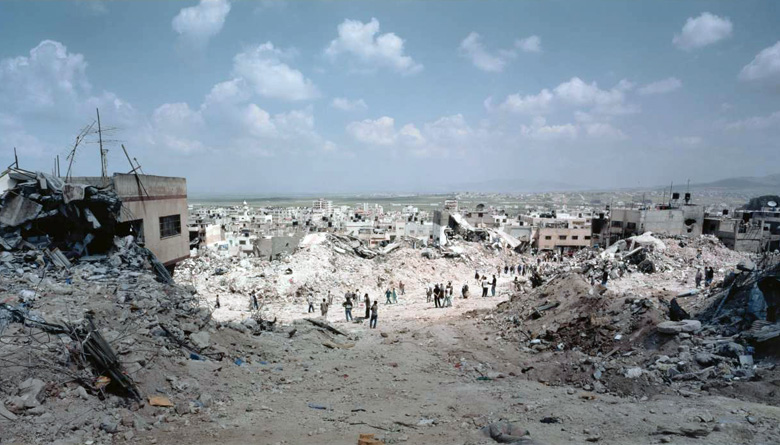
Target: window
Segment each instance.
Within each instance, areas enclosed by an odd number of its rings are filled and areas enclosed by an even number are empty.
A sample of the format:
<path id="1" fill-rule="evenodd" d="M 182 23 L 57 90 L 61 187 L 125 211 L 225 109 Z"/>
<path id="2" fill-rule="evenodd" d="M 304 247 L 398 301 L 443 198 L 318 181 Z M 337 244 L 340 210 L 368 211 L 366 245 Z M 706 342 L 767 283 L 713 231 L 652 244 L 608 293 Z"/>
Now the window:
<path id="1" fill-rule="evenodd" d="M 545 240 L 551 240 L 552 237 L 550 236 L 545 236 Z"/>
<path id="2" fill-rule="evenodd" d="M 181 218 L 179 214 L 168 216 L 160 217 L 160 239 L 170 237 L 177 236 L 181 234 Z"/>
<path id="3" fill-rule="evenodd" d="M 559 240 L 566 240 L 567 238 L 567 236 L 565 235 L 559 235 Z"/>
<path id="4" fill-rule="evenodd" d="M 578 240 L 579 236 L 577 235 L 573 235 L 572 238 L 572 240 Z"/>
<path id="5" fill-rule="evenodd" d="M 611 223 L 611 227 L 622 227 L 622 221 L 615 221 L 614 219 Z"/>
<path id="6" fill-rule="evenodd" d="M 628 222 L 626 225 L 626 228 L 629 230 L 635 230 L 636 228 L 636 223 L 632 222 Z"/>
<path id="7" fill-rule="evenodd" d="M 585 240 L 590 240 L 591 238 L 592 237 L 587 235 L 585 236 L 584 237 Z"/>

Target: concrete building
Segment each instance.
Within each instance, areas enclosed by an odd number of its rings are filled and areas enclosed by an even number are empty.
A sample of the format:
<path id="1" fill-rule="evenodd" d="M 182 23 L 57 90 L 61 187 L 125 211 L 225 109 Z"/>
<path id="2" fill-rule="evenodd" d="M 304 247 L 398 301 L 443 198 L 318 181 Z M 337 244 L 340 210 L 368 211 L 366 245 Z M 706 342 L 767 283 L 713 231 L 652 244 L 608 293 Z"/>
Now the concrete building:
<path id="1" fill-rule="evenodd" d="M 697 205 L 681 205 L 676 207 L 662 206 L 655 208 L 642 208 L 638 209 L 624 208 L 611 209 L 610 215 L 609 244 L 628 237 L 648 232 L 676 236 L 684 235 L 693 236 L 701 235 L 704 223 L 704 208 Z"/>
<path id="2" fill-rule="evenodd" d="M 92 177 L 74 177 L 67 179 L 68 183 L 93 185 L 99 187 L 111 187 L 121 199 L 122 205 L 120 216 L 120 223 L 117 229 L 117 235 L 133 234 L 168 268 L 172 270 L 175 264 L 189 257 L 189 233 L 183 229 L 188 220 L 187 187 L 185 178 L 115 173 L 111 178 Z"/>
<path id="3" fill-rule="evenodd" d="M 563 223 L 559 224 L 546 224 L 537 228 L 535 234 L 535 241 L 537 249 L 542 250 L 557 250 L 561 252 L 565 252 L 591 246 L 591 228 L 588 226 L 574 226 Z"/>
<path id="4" fill-rule="evenodd" d="M 780 211 L 775 207 L 764 208 L 759 211 L 749 211 L 743 210 L 735 212 L 733 218 L 726 215 L 716 216 L 707 216 L 704 221 L 704 233 L 715 235 L 728 247 L 737 251 L 758 253 L 772 251 L 780 249 Z"/>

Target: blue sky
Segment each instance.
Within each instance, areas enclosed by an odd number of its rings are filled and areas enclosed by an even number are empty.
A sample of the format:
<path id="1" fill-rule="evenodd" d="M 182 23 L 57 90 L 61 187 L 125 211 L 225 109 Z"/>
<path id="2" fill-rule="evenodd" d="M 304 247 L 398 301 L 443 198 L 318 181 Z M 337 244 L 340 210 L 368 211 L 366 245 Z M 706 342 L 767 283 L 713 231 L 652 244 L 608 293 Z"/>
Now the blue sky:
<path id="1" fill-rule="evenodd" d="M 118 144 L 122 142 L 150 174 L 187 176 L 191 193 L 310 193 L 379 191 L 445 191 L 453 186 L 495 179 L 573 184 L 586 187 L 642 186 L 778 173 L 780 127 L 780 7 L 776 1 L 628 1 L 456 1 L 210 1 L 194 2 L 103 1 L 0 2 L 0 147 L 8 165 L 15 145 L 24 168 L 50 170 L 55 155 L 65 156 L 79 129 L 93 120 L 98 105 L 104 125 L 117 128 L 109 139 L 109 171 L 130 170 Z M 100 169 L 96 145 L 83 144 L 74 164 L 75 175 L 98 174 Z"/>

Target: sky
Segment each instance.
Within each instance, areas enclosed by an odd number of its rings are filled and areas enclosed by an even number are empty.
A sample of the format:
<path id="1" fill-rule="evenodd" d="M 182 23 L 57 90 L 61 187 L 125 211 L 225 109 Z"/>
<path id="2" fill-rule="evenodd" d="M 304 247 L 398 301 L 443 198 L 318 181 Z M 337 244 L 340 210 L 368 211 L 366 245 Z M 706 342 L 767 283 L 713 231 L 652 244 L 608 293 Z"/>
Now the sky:
<path id="1" fill-rule="evenodd" d="M 131 170 L 120 143 L 139 161 L 145 173 L 187 177 L 190 194 L 244 193 L 251 195 L 295 193 L 440 192 L 493 181 L 509 184 L 565 184 L 585 188 L 638 187 L 780 173 L 780 2 L 774 1 L 258 1 L 5 1 L 0 2 L 0 163 L 11 164 L 15 146 L 23 169 L 50 171 L 58 154 L 64 174 L 78 131 L 93 122 L 99 107 L 110 173 Z M 89 136 L 77 149 L 72 169 L 73 175 L 100 175 L 99 148 Z"/>

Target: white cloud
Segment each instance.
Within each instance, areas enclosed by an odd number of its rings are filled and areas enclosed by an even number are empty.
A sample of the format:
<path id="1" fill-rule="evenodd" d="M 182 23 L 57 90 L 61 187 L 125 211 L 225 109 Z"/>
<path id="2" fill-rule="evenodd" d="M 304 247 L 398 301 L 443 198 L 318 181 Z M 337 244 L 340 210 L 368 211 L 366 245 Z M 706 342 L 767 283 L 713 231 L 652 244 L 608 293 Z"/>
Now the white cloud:
<path id="1" fill-rule="evenodd" d="M 541 117 L 535 117 L 531 125 L 521 125 L 520 128 L 521 135 L 535 140 L 548 141 L 565 139 L 572 140 L 576 138 L 578 133 L 578 128 L 574 125 L 569 123 L 561 125 L 548 125 L 545 118 Z"/>
<path id="2" fill-rule="evenodd" d="M 49 140 L 58 130 L 75 132 L 95 115 L 95 109 L 99 107 L 104 118 L 108 118 L 113 125 L 132 127 L 138 117 L 132 106 L 110 91 L 95 91 L 88 79 L 86 70 L 88 65 L 83 55 L 71 52 L 60 42 L 45 39 L 29 51 L 29 55 L 0 59 L 0 114 L 2 118 L 0 133 L 0 142 L 4 150 L 16 146 L 25 153 L 40 155 L 47 150 L 62 149 L 61 141 L 55 142 Z M 33 136 L 30 127 L 37 127 L 38 137 Z M 45 130 L 41 132 L 41 123 L 45 123 Z"/>
<path id="3" fill-rule="evenodd" d="M 364 23 L 358 20 L 351 20 L 347 19 L 338 26 L 338 37 L 330 42 L 329 46 L 325 50 L 325 54 L 333 59 L 342 54 L 350 54 L 364 67 L 371 69 L 387 67 L 404 74 L 413 74 L 422 70 L 423 66 L 415 61 L 409 56 L 404 54 L 404 40 L 393 33 L 379 34 L 380 23 L 373 17 L 370 22 Z"/>
<path id="4" fill-rule="evenodd" d="M 649 95 L 669 93 L 682 87 L 682 82 L 678 79 L 674 77 L 670 77 L 665 79 L 649 83 L 637 89 L 639 94 L 644 95 Z"/>
<path id="5" fill-rule="evenodd" d="M 761 130 L 769 128 L 780 129 L 780 111 L 777 111 L 766 116 L 756 116 L 732 122 L 727 124 L 726 128 L 730 130 Z"/>
<path id="6" fill-rule="evenodd" d="M 151 141 L 154 146 L 158 144 L 170 150 L 185 154 L 200 152 L 205 148 L 198 135 L 204 126 L 204 121 L 199 111 L 193 110 L 185 103 L 167 103 L 160 106 L 152 112 L 151 123 L 153 133 Z"/>
<path id="7" fill-rule="evenodd" d="M 338 97 L 332 100 L 331 105 L 334 108 L 344 111 L 352 111 L 365 110 L 368 108 L 367 105 L 363 99 L 351 100 L 346 98 Z"/>
<path id="8" fill-rule="evenodd" d="M 515 42 L 515 46 L 519 49 L 525 52 L 532 52 L 537 53 L 542 52 L 541 43 L 541 38 L 536 35 L 532 35 L 522 39 L 520 39 Z"/>
<path id="9" fill-rule="evenodd" d="M 596 113 L 616 115 L 634 113 L 638 108 L 626 102 L 626 92 L 633 88 L 632 83 L 622 79 L 616 86 L 609 90 L 601 90 L 595 82 L 587 83 L 577 77 L 573 77 L 568 81 L 561 83 L 552 90 L 544 89 L 535 95 L 526 95 L 514 94 L 507 96 L 503 102 L 498 105 L 499 110 L 532 115 L 545 114 L 551 112 L 557 107 L 585 107 Z M 491 101 L 487 99 L 485 103 L 488 108 L 492 108 Z"/>
<path id="10" fill-rule="evenodd" d="M 627 139 L 627 136 L 620 130 L 608 123 L 598 122 L 587 124 L 584 127 L 586 134 L 591 137 L 602 139 L 622 140 Z"/>
<path id="11" fill-rule="evenodd" d="M 0 60 L 0 100 L 12 104 L 25 110 L 46 109 L 65 102 L 71 103 L 91 93 L 91 87 L 86 76 L 87 64 L 81 54 L 70 53 L 62 43 L 45 39 L 29 52 L 29 57 L 22 56 Z"/>
<path id="12" fill-rule="evenodd" d="M 182 39 L 195 46 L 203 46 L 213 37 L 217 35 L 222 29 L 226 18 L 231 8 L 230 3 L 226 0 L 201 0 L 198 5 L 181 9 L 172 21 L 172 26 Z"/>
<path id="13" fill-rule="evenodd" d="M 231 80 L 219 83 L 215 85 L 206 97 L 205 104 L 236 103 L 245 102 L 250 98 L 251 92 L 247 86 L 243 78 L 236 78 Z"/>
<path id="14" fill-rule="evenodd" d="M 475 32 L 471 32 L 461 43 L 459 49 L 462 54 L 470 59 L 474 65 L 481 70 L 488 72 L 499 72 L 503 71 L 508 59 L 514 55 L 509 52 L 505 52 L 497 54 L 491 54 L 484 46 L 481 40 L 481 36 Z"/>
<path id="15" fill-rule="evenodd" d="M 281 59 L 291 57 L 290 54 L 274 47 L 271 41 L 237 54 L 234 58 L 233 72 L 235 76 L 244 79 L 247 84 L 256 94 L 265 97 L 295 101 L 314 99 L 319 96 L 318 91 L 310 79 L 306 78 L 301 72 L 284 63 Z"/>
<path id="16" fill-rule="evenodd" d="M 738 77 L 744 81 L 766 81 L 776 84 L 780 84 L 780 40 L 777 43 L 760 51 L 750 63 L 743 67 Z"/>
<path id="17" fill-rule="evenodd" d="M 423 157 L 434 155 L 446 156 L 452 153 L 463 152 L 477 143 L 474 137 L 474 133 L 461 114 L 440 117 L 434 121 L 425 123 L 421 128 L 412 123 L 406 124 L 396 131 L 394 118 L 386 116 L 374 120 L 368 119 L 347 124 L 346 131 L 356 142 L 375 146 L 379 146 L 401 150 L 414 156 Z"/>
<path id="18" fill-rule="evenodd" d="M 522 96 L 518 94 L 511 94 L 499 105 L 499 109 L 518 113 L 534 115 L 547 113 L 551 111 L 552 105 L 554 98 L 553 94 L 547 89 L 542 89 L 539 94 Z"/>
<path id="19" fill-rule="evenodd" d="M 397 136 L 394 125 L 395 122 L 393 118 L 385 116 L 375 120 L 367 119 L 362 121 L 352 122 L 347 125 L 346 132 L 359 142 L 376 145 L 382 145 L 386 146 L 391 145 L 395 142 Z"/>
<path id="20" fill-rule="evenodd" d="M 688 18 L 680 33 L 675 35 L 673 39 L 673 44 L 680 49 L 688 51 L 704 47 L 715 43 L 731 36 L 733 28 L 731 21 L 727 18 L 722 18 L 705 11 L 699 16 L 695 18 Z"/>

